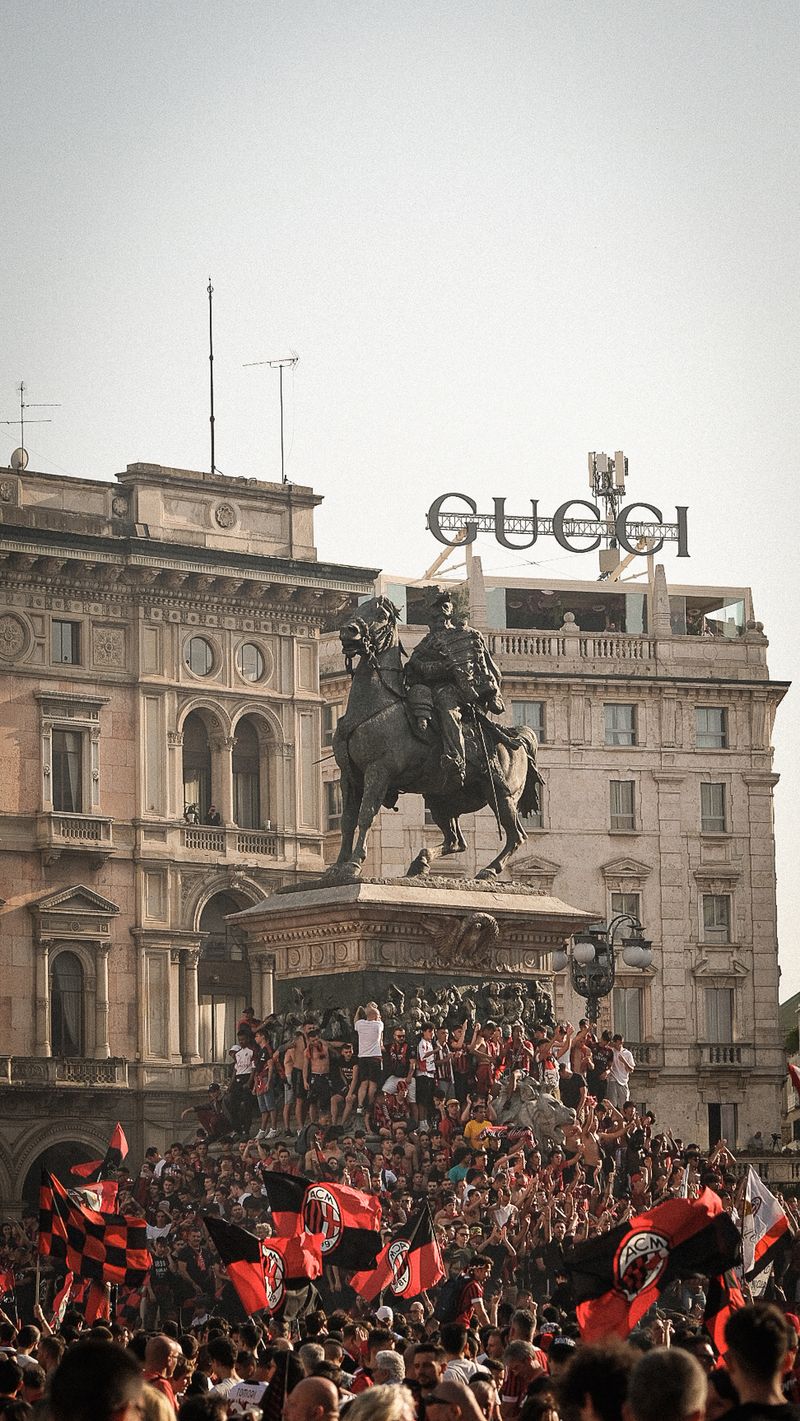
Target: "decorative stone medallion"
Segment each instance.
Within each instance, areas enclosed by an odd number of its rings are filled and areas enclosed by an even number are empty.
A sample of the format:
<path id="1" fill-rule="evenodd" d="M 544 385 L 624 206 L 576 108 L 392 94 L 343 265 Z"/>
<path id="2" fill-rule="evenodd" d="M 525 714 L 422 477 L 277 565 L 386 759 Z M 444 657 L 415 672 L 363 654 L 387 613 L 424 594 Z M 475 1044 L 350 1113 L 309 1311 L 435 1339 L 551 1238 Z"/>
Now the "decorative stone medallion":
<path id="1" fill-rule="evenodd" d="M 217 523 L 222 529 L 230 529 L 237 523 L 237 515 L 235 507 L 231 503 L 221 502 L 215 507 L 214 516 Z"/>
<path id="2" fill-rule="evenodd" d="M 93 658 L 96 666 L 124 667 L 125 661 L 125 633 L 123 628 L 103 627 L 94 627 L 93 632 Z"/>
<path id="3" fill-rule="evenodd" d="M 9 660 L 17 660 L 24 654 L 28 640 L 26 630 L 22 622 L 12 614 L 5 614 L 0 617 L 0 657 Z"/>

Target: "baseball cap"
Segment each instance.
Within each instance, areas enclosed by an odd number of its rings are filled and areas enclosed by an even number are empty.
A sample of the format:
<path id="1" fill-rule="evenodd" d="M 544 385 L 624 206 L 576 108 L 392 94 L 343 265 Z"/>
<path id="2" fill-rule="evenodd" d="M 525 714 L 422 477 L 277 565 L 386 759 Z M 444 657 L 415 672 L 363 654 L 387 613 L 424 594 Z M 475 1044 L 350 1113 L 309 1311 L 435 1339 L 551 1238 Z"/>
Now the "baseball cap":
<path id="1" fill-rule="evenodd" d="M 393 1323 L 394 1314 L 392 1309 L 386 1306 L 382 1306 L 377 1309 L 375 1316 L 378 1321 L 389 1326 Z"/>

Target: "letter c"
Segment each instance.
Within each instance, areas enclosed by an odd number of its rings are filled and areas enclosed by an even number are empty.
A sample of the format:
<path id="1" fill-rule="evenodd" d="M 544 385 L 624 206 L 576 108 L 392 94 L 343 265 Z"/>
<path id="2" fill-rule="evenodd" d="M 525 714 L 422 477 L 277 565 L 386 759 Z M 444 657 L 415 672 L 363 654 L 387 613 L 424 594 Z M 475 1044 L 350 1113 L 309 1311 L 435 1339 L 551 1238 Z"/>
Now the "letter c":
<path id="1" fill-rule="evenodd" d="M 599 509 L 596 505 L 583 500 L 572 500 L 565 503 L 558 508 L 553 516 L 553 534 L 557 542 L 567 551 L 581 553 L 594 551 L 599 545 L 601 540 L 599 533 L 594 541 L 586 547 L 578 547 L 571 543 L 564 532 L 564 525 L 568 510 L 573 506 L 586 508 L 599 520 L 601 516 Z"/>
<path id="2" fill-rule="evenodd" d="M 644 509 L 652 513 L 659 523 L 663 522 L 663 516 L 661 510 L 652 505 L 645 503 L 633 503 L 621 509 L 615 521 L 615 535 L 618 542 L 628 553 L 635 555 L 651 555 L 660 551 L 664 543 L 664 537 L 660 539 L 654 547 L 646 549 L 640 549 L 631 544 L 627 531 L 627 522 L 632 510 L 639 508 Z"/>

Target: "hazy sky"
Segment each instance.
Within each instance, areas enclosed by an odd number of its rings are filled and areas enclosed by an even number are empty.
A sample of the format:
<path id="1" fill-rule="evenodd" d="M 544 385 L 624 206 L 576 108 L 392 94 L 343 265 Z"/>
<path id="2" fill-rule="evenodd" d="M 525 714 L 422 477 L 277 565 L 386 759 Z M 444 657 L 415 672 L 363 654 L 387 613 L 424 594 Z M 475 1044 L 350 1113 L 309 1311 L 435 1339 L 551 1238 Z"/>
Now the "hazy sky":
<path id="1" fill-rule="evenodd" d="M 286 379 L 288 475 L 326 495 L 317 523 L 321 555 L 420 574 L 438 550 L 423 522 L 431 498 L 448 488 L 542 500 L 542 511 L 585 491 L 587 449 L 626 449 L 633 495 L 664 505 L 689 504 L 691 561 L 665 560 L 673 579 L 752 584 L 776 679 L 796 673 L 797 577 L 798 232 L 799 9 L 796 2 L 640 3 L 567 0 L 389 0 L 270 3 L 3 0 L 2 185 L 4 204 L 0 417 L 15 415 L 15 384 L 24 377 L 30 400 L 61 402 L 27 437 L 32 468 L 107 479 L 136 459 L 199 469 L 208 467 L 206 281 L 215 282 L 216 463 L 227 475 L 278 476 L 277 374 L 242 364 L 298 351 L 301 362 Z M 785 994 L 800 987 L 797 955 L 800 698 L 791 692 L 777 731 L 779 881 Z M 535 551 L 545 574 L 594 577 L 595 566 L 543 541 Z M 487 571 L 530 567 L 489 540 L 481 546 Z M 0 426 L 0 461 L 18 441 Z"/>

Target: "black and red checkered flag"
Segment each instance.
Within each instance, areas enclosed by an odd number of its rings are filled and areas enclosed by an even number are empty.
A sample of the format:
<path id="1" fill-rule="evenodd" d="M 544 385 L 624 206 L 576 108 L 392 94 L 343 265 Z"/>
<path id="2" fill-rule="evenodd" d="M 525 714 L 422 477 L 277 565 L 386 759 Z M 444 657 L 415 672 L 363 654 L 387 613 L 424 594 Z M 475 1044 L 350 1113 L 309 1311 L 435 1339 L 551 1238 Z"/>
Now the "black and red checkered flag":
<path id="1" fill-rule="evenodd" d="M 118 1121 L 112 1133 L 106 1153 L 102 1160 L 95 1160 L 72 1166 L 70 1172 L 84 1179 L 97 1181 L 107 1179 L 112 1171 L 118 1169 L 128 1153 L 128 1143 L 121 1125 Z"/>
<path id="2" fill-rule="evenodd" d="M 427 1199 L 409 1221 L 396 1230 L 392 1238 L 381 1251 L 374 1268 L 353 1274 L 349 1285 L 369 1303 L 387 1288 L 397 1297 L 414 1298 L 433 1286 L 446 1275 Z"/>
<path id="3" fill-rule="evenodd" d="M 151 1261 L 147 1243 L 145 1220 L 117 1214 L 105 1214 L 73 1201 L 62 1184 L 47 1171 L 43 1171 L 40 1191 L 39 1252 L 41 1256 L 64 1260 L 67 1268 L 79 1277 L 103 1283 L 108 1282 L 133 1287 L 141 1285 L 149 1273 Z"/>

